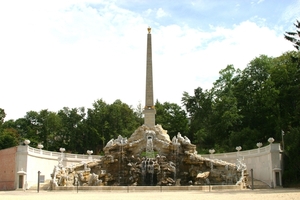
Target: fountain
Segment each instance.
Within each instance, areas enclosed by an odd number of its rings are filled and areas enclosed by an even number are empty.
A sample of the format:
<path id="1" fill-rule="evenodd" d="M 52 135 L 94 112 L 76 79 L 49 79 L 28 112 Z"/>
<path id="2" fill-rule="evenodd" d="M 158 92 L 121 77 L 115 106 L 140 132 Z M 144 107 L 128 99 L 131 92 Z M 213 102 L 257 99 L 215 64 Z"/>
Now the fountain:
<path id="1" fill-rule="evenodd" d="M 196 147 L 186 136 L 182 136 L 179 132 L 171 141 L 167 131 L 163 129 L 161 125 L 155 125 L 155 116 L 156 112 L 153 99 L 152 51 L 151 36 L 151 29 L 149 26 L 147 37 L 146 88 L 146 95 L 144 112 L 144 125 L 139 127 L 128 139 L 120 136 L 116 139 L 111 139 L 106 145 L 103 150 L 105 155 L 98 160 L 90 160 L 86 163 L 79 163 L 75 166 L 63 166 L 62 160 L 54 168 L 52 176 L 52 188 L 59 186 L 74 185 L 78 181 L 81 186 L 150 186 L 199 185 L 237 183 L 242 185 L 246 183 L 244 178 L 246 169 L 241 160 L 238 161 L 238 165 L 214 159 L 204 158 L 197 154 Z M 61 149 L 61 159 L 65 149 Z"/>
<path id="2" fill-rule="evenodd" d="M 128 139 L 120 136 L 116 139 L 111 139 L 104 148 L 105 155 L 98 160 L 89 160 L 85 163 L 79 163 L 74 166 L 62 166 L 61 162 L 55 167 L 52 176 L 52 189 L 58 186 L 68 186 L 72 185 L 76 186 L 76 180 L 78 180 L 80 186 L 153 186 L 157 185 L 162 186 L 187 185 L 202 185 L 217 184 L 221 185 L 228 184 L 245 184 L 246 168 L 241 159 L 237 159 L 237 164 L 225 162 L 220 160 L 201 157 L 197 153 L 196 148 L 187 137 L 183 136 L 179 133 L 171 141 L 169 136 L 165 130 L 159 125 L 152 127 L 144 125 L 136 130 Z"/>

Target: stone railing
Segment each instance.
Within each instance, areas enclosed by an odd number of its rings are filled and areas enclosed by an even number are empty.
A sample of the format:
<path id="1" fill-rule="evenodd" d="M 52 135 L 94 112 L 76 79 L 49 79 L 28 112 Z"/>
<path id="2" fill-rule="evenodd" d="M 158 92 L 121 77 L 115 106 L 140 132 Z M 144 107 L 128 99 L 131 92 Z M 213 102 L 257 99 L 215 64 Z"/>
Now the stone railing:
<path id="1" fill-rule="evenodd" d="M 249 173 L 252 169 L 254 172 L 253 178 L 261 181 L 265 183 L 271 187 L 281 186 L 282 184 L 281 178 L 282 174 L 281 175 L 282 160 L 281 155 L 282 149 L 280 148 L 280 144 L 276 143 L 272 143 L 266 146 L 254 149 L 244 151 L 238 150 L 235 152 L 226 153 L 214 154 L 215 150 L 210 150 L 211 153 L 202 155 L 201 156 L 206 158 L 222 160 L 227 162 L 236 163 L 237 159 L 241 158 L 246 165 Z"/>
<path id="2" fill-rule="evenodd" d="M 208 154 L 200 155 L 203 157 L 208 157 L 212 158 L 212 157 L 217 159 L 221 159 L 236 158 L 238 156 L 257 156 L 259 154 L 269 153 L 271 150 L 271 145 L 267 145 L 267 146 L 255 149 L 248 150 L 242 151 L 232 152 L 226 153 Z"/>
<path id="3" fill-rule="evenodd" d="M 267 145 L 267 146 L 255 149 L 243 151 L 231 152 L 227 153 L 207 154 L 201 154 L 202 157 L 213 158 L 223 160 L 232 159 L 237 157 L 238 156 L 243 156 L 247 157 L 256 156 L 259 154 L 269 153 L 271 150 L 271 145 Z M 38 156 L 45 156 L 54 157 L 56 158 L 61 157 L 62 153 L 60 152 L 48 151 L 27 146 L 28 147 L 27 149 L 28 153 L 34 154 Z M 97 155 L 91 155 L 79 154 L 63 153 L 65 159 L 78 159 L 82 160 L 83 159 L 96 159 L 96 160 L 102 157 L 103 156 Z"/>
<path id="4" fill-rule="evenodd" d="M 93 155 L 77 154 L 65 153 L 50 151 L 48 151 L 27 146 L 28 147 L 27 149 L 28 153 L 33 154 L 37 156 L 41 156 L 54 157 L 52 158 L 56 159 L 62 156 L 60 155 L 63 155 L 64 159 L 77 159 L 81 160 L 88 159 L 94 159 L 96 160 L 100 158 L 102 156 L 98 155 Z"/>
<path id="5" fill-rule="evenodd" d="M 232 152 L 227 153 L 207 154 L 201 154 L 202 157 L 212 158 L 219 159 L 223 160 L 224 158 L 226 160 L 230 158 L 235 158 L 238 156 L 256 156 L 259 154 L 269 153 L 271 150 L 271 144 L 267 146 L 251 150 Z M 42 156 L 56 157 L 55 158 L 61 157 L 62 153 L 60 152 L 48 151 L 27 146 L 28 152 L 29 153 Z M 102 157 L 103 156 L 97 155 L 91 155 L 79 154 L 63 153 L 65 159 L 91 159 L 89 158 L 96 159 L 96 160 Z"/>

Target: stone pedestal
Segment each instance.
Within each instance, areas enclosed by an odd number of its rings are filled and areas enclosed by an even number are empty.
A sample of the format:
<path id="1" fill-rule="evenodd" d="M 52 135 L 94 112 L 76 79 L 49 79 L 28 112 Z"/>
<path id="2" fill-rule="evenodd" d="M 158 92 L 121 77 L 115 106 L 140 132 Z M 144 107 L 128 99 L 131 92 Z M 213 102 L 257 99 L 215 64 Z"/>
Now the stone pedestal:
<path id="1" fill-rule="evenodd" d="M 147 109 L 145 108 L 143 112 L 144 114 L 144 124 L 149 127 L 154 127 L 155 125 L 155 118 L 156 110 L 151 108 L 152 109 Z"/>

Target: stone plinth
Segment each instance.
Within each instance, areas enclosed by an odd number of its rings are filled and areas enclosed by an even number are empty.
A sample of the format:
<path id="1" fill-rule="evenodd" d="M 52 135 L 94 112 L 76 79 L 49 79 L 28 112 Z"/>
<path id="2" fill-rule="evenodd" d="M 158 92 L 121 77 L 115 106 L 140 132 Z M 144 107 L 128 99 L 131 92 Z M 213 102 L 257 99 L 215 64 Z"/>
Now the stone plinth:
<path id="1" fill-rule="evenodd" d="M 144 115 L 144 124 L 149 127 L 154 127 L 155 125 L 155 118 L 156 110 L 152 108 L 148 109 L 146 109 L 143 111 Z"/>

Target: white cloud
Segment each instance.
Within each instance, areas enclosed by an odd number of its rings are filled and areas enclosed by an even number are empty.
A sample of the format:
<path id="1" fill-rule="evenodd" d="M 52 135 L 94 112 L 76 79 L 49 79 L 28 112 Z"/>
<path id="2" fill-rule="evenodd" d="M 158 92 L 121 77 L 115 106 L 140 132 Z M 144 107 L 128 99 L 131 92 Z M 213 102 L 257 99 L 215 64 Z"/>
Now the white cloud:
<path id="1" fill-rule="evenodd" d="M 235 68 L 244 69 L 250 61 L 261 54 L 265 54 L 269 56 L 279 56 L 284 52 L 292 49 L 291 45 L 283 39 L 282 34 L 278 35 L 273 31 L 265 27 L 259 26 L 253 22 L 245 21 L 232 29 L 228 29 L 220 27 L 216 27 L 210 32 L 205 32 L 193 29 L 187 27 L 181 28 L 177 26 L 163 27 L 158 35 L 163 37 L 157 43 L 162 44 L 158 47 L 164 50 L 159 52 L 159 56 L 156 60 L 157 64 L 155 69 L 160 71 L 158 81 L 155 82 L 162 92 L 170 90 L 178 96 L 174 101 L 179 102 L 183 91 L 193 92 L 196 87 L 201 87 L 205 89 L 210 89 L 213 83 L 218 77 L 218 72 L 229 64 L 233 64 Z M 172 101 L 172 96 L 168 93 L 160 92 L 159 97 L 165 101 Z M 200 47 L 205 44 L 206 40 L 210 41 L 204 49 Z M 168 84 L 163 84 L 163 81 L 168 82 Z M 167 33 L 165 38 L 163 33 Z M 160 79 L 164 80 L 159 83 Z M 167 32 L 165 29 L 169 29 Z"/>
<path id="2" fill-rule="evenodd" d="M 259 4 L 261 3 L 265 1 L 263 0 L 258 0 L 257 3 L 258 4 Z"/>
<path id="3" fill-rule="evenodd" d="M 153 12 L 152 9 L 146 9 L 148 10 L 144 11 L 145 16 L 148 16 Z"/>
<path id="4" fill-rule="evenodd" d="M 293 22 L 292 23 L 296 21 L 296 19 L 300 20 L 299 13 L 300 4 L 300 0 L 295 0 L 297 1 L 287 7 L 283 13 L 281 17 L 284 21 L 284 22 L 289 23 Z"/>
<path id="5" fill-rule="evenodd" d="M 166 101 L 180 103 L 183 91 L 191 92 L 197 87 L 210 88 L 212 83 L 218 76 L 218 71 L 225 68 L 227 64 L 233 64 L 237 68 L 243 68 L 253 58 L 262 54 L 277 56 L 286 50 L 293 49 L 292 45 L 285 41 L 281 34 L 253 22 L 247 21 L 237 25 L 232 29 L 211 26 L 211 30 L 201 30 L 191 25 L 180 26 L 175 24 L 164 26 L 160 25 L 159 19 L 153 20 L 150 16 L 158 12 L 160 17 L 166 16 L 165 11 L 159 9 L 155 12 L 149 8 L 146 12 L 150 18 L 144 13 L 139 13 L 121 8 L 112 2 L 107 1 L 96 4 L 80 3 L 48 1 L 23 1 L 17 6 L 10 1 L 0 2 L 0 20 L 2 27 L 0 34 L 0 58 L 2 91 L 0 105 L 7 113 L 7 119 L 24 117 L 26 111 L 46 109 L 57 111 L 65 106 L 74 107 L 91 107 L 93 101 L 101 98 L 111 104 L 117 98 L 130 105 L 136 106 L 140 100 L 144 104 L 146 53 L 146 39 L 148 23 L 153 21 L 152 33 L 153 51 L 154 97 L 162 102 Z"/>
<path id="6" fill-rule="evenodd" d="M 161 8 L 159 8 L 156 13 L 156 17 L 159 18 L 161 18 L 167 16 L 169 15 Z"/>

